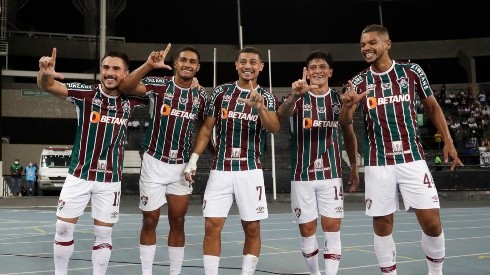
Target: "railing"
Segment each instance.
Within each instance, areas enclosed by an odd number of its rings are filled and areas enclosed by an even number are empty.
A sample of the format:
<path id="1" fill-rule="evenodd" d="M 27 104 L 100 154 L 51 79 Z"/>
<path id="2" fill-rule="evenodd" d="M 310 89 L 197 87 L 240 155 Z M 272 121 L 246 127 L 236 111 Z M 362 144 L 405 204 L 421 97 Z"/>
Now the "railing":
<path id="1" fill-rule="evenodd" d="M 34 39 L 42 38 L 57 39 L 67 40 L 82 41 L 94 42 L 99 40 L 99 37 L 94 35 L 75 34 L 59 33 L 44 32 L 22 31 L 8 31 L 8 37 L 19 36 L 26 37 Z M 125 37 L 121 37 L 107 36 L 107 41 L 118 42 L 125 43 Z"/>
<path id="2" fill-rule="evenodd" d="M 0 197 L 9 197 L 11 192 L 10 193 L 10 189 L 7 178 L 6 177 L 2 177 L 3 179 L 2 184 L 0 186 Z"/>

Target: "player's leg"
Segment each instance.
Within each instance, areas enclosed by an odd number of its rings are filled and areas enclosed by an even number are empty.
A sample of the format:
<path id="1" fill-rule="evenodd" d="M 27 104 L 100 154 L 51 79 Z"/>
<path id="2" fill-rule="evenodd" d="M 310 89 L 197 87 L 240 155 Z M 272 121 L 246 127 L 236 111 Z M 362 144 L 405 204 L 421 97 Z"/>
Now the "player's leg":
<path id="1" fill-rule="evenodd" d="M 268 217 L 268 211 L 263 176 L 263 172 L 260 168 L 254 170 L 233 172 L 233 177 L 234 191 L 235 198 L 242 222 L 242 227 L 245 234 L 245 239 L 243 252 L 242 271 L 242 275 L 254 274 L 260 253 L 261 244 L 260 221 Z"/>
<path id="2" fill-rule="evenodd" d="M 421 244 L 426 255 L 429 272 L 432 275 L 442 274 L 442 270 L 445 254 L 445 238 L 440 217 L 440 205 L 436 187 L 429 169 L 425 161 L 422 160 L 402 165 L 398 168 L 398 173 L 403 180 L 399 187 L 402 194 L 406 210 L 414 210 L 422 230 Z"/>
<path id="3" fill-rule="evenodd" d="M 59 197 L 56 215 L 57 215 L 56 230 L 53 247 L 55 270 L 55 274 L 58 275 L 67 274 L 68 264 L 74 250 L 74 235 L 75 225 L 81 215 L 83 215 L 84 211 L 90 199 L 90 195 L 91 183 L 87 181 L 68 175 L 65 181 Z"/>
<path id="4" fill-rule="evenodd" d="M 94 220 L 94 231 L 95 239 L 92 251 L 92 255 L 93 275 L 102 275 L 106 274 L 112 251 L 112 235 L 113 225 L 119 221 L 119 213 L 121 190 L 121 182 L 113 182 L 109 183 L 105 182 L 92 182 L 93 184 L 91 201 L 92 207 L 92 217 Z"/>
<path id="5" fill-rule="evenodd" d="M 203 253 L 204 271 L 206 275 L 217 275 L 218 273 L 221 249 L 221 233 L 227 216 L 233 202 L 233 186 L 231 178 L 233 172 L 211 170 L 209 176 L 204 195 L 203 208 L 203 215 L 205 218 L 205 233 L 203 243 Z"/>
<path id="6" fill-rule="evenodd" d="M 374 241 L 374 248 L 381 271 L 384 274 L 397 275 L 396 264 L 396 248 L 392 233 L 394 220 L 393 213 L 398 210 L 399 206 L 398 193 L 393 165 L 387 166 L 369 166 L 365 167 L 365 191 L 366 215 L 373 217 Z"/>
<path id="7" fill-rule="evenodd" d="M 341 256 L 341 250 L 342 250 L 340 234 L 341 220 L 344 216 L 343 197 L 343 186 L 341 178 L 334 178 L 336 179 L 324 180 L 315 182 L 317 193 L 318 206 L 321 217 L 322 230 L 324 235 L 324 251 L 323 255 L 325 264 L 325 275 L 334 275 L 338 272 Z"/>
<path id="8" fill-rule="evenodd" d="M 160 216 L 160 207 L 166 203 L 165 191 L 166 193 L 166 172 L 161 161 L 146 153 L 143 156 L 139 184 L 140 200 L 139 207 L 142 212 L 143 219 L 140 234 L 140 246 L 139 248 L 142 271 L 142 275 L 152 274 L 152 268 L 156 250 L 156 229 L 158 225 Z"/>
<path id="9" fill-rule="evenodd" d="M 311 274 L 317 275 L 321 274 L 318 261 L 318 244 L 316 234 L 318 211 L 314 182 L 312 181 L 291 181 L 291 205 L 293 222 L 298 224 L 301 238 L 300 239 L 300 248 L 308 268 Z"/>

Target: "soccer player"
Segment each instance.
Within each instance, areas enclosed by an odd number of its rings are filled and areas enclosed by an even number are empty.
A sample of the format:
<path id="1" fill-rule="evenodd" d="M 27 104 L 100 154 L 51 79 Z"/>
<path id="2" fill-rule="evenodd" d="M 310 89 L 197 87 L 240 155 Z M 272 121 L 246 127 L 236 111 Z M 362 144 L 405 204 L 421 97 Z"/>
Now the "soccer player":
<path id="1" fill-rule="evenodd" d="M 175 73 L 173 77 L 159 77 L 151 76 L 145 77 L 151 70 L 160 68 L 173 69 L 164 63 L 167 54 L 171 47 L 169 43 L 165 50 L 151 52 L 145 63 L 130 73 L 121 83 L 120 87 L 123 92 L 136 95 L 147 95 L 150 99 L 150 116 L 149 125 L 143 143 L 144 152 L 139 186 L 140 190 L 140 202 L 139 206 L 143 214 L 143 222 L 140 237 L 140 256 L 143 275 L 152 274 L 152 267 L 156 249 L 156 229 L 159 221 L 161 205 L 168 203 L 168 217 L 170 229 L 167 241 L 171 275 L 180 274 L 184 256 L 185 240 L 184 224 L 192 187 L 184 178 L 183 170 L 190 157 L 190 149 L 192 145 L 192 132 L 196 121 L 202 122 L 204 118 L 204 109 L 207 96 L 203 88 L 199 88 L 195 76 L 200 68 L 200 54 L 196 49 L 190 46 L 185 46 L 178 50 L 173 66 Z"/>
<path id="2" fill-rule="evenodd" d="M 61 83 L 54 78 L 63 79 L 63 75 L 55 71 L 56 57 L 57 52 L 55 47 L 51 56 L 42 56 L 39 61 L 39 71 L 37 77 L 37 83 L 40 88 L 76 106 L 78 123 L 69 172 L 60 193 L 57 210 L 56 232 L 53 245 L 54 253 L 55 275 L 67 274 L 69 260 L 74 251 L 74 229 L 79 217 L 83 214 L 87 204 L 91 200 L 95 239 L 92 251 L 93 274 L 105 274 L 108 266 L 112 248 L 112 235 L 113 225 L 119 220 L 119 204 L 120 200 L 123 156 L 123 143 L 128 121 L 134 108 L 145 103 L 142 99 L 121 94 L 119 90 L 119 82 L 128 75 L 129 59 L 126 53 L 116 50 L 108 50 L 100 62 L 100 84 L 88 85 L 80 83 Z"/>
<path id="3" fill-rule="evenodd" d="M 277 99 L 263 88 L 257 84 L 257 79 L 264 66 L 262 54 L 258 49 L 251 47 L 245 47 L 238 52 L 235 65 L 239 77 L 237 81 L 220 85 L 214 88 L 207 106 L 205 120 L 198 134 L 195 147 L 185 170 L 185 176 L 188 181 L 192 181 L 192 177 L 195 173 L 198 159 L 206 148 L 212 136 L 213 130 L 216 124 L 216 138 L 215 153 L 204 196 L 203 209 L 205 220 L 205 234 L 203 244 L 203 258 L 205 275 L 218 274 L 219 263 L 221 250 L 221 234 L 226 218 L 235 198 L 238 207 L 245 236 L 243 252 L 242 274 L 253 274 L 256 268 L 261 247 L 260 230 L 260 220 L 267 218 L 268 214 L 263 174 L 260 156 L 265 145 L 267 132 L 276 133 L 280 127 L 279 120 L 276 112 L 277 106 Z"/>
<path id="4" fill-rule="evenodd" d="M 369 25 L 363 29 L 360 39 L 361 53 L 370 66 L 355 76 L 349 83 L 349 90 L 342 96 L 343 106 L 341 113 L 341 124 L 352 123 L 353 115 L 358 105 L 362 109 L 366 134 L 364 142 L 365 174 L 365 191 L 366 215 L 373 217 L 374 237 L 374 247 L 382 274 L 397 274 L 396 259 L 396 250 L 393 234 L 394 212 L 399 210 L 398 191 L 400 191 L 407 211 L 414 211 L 422 230 L 421 244 L 427 259 L 429 275 L 441 274 L 445 253 L 445 239 L 439 213 L 440 205 L 436 187 L 426 162 L 418 131 L 416 115 L 416 101 L 420 100 L 434 125 L 441 134 L 444 141 L 443 155 L 446 163 L 452 158 L 451 171 L 458 165 L 463 165 L 458 156 L 450 135 L 444 115 L 433 93 L 426 75 L 418 64 L 407 62 L 396 61 L 390 58 L 389 51 L 392 45 L 387 28 L 380 25 Z"/>
<path id="5" fill-rule="evenodd" d="M 307 56 L 302 78 L 292 83 L 292 90 L 290 94 L 278 109 L 278 115 L 281 120 L 289 119 L 290 123 L 291 157 L 292 161 L 291 170 L 291 205 L 294 222 L 298 224 L 301 237 L 300 246 L 311 275 L 321 275 L 318 260 L 318 245 L 316 237 L 317 221 L 319 214 L 324 238 L 323 256 L 325 263 L 325 272 L 329 275 L 337 273 L 341 256 L 341 244 L 340 233 L 341 219 L 344 215 L 343 204 L 343 188 L 341 162 L 340 134 L 338 120 L 341 107 L 340 94 L 329 87 L 329 79 L 333 73 L 333 60 L 330 53 L 321 51 L 313 51 Z M 356 191 L 359 183 L 359 178 L 356 161 L 357 149 L 357 141 L 352 124 L 342 126 L 345 147 L 351 164 L 349 183 L 351 192 Z"/>

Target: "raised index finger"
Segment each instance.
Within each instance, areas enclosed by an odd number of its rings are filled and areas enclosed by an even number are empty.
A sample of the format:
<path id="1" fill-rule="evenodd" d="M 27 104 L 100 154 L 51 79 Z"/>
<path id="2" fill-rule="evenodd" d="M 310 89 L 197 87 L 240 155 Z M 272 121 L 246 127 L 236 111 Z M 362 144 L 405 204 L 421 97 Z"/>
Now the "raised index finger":
<path id="1" fill-rule="evenodd" d="M 306 82 L 307 72 L 307 71 L 306 67 L 303 67 L 303 75 L 302 79 L 305 83 Z"/>
<path id="2" fill-rule="evenodd" d="M 166 56 L 169 51 L 171 47 L 171 43 L 168 43 L 168 44 L 165 49 L 163 53 L 165 57 L 166 57 Z"/>
<path id="3" fill-rule="evenodd" d="M 57 54 L 57 49 L 55 48 L 53 48 L 51 58 L 53 62 L 55 62 Z"/>

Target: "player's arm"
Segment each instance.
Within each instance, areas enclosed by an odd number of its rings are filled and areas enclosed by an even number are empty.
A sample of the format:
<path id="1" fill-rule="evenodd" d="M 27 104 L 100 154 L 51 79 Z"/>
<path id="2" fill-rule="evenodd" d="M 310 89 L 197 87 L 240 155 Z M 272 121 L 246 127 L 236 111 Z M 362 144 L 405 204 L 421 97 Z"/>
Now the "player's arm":
<path id="1" fill-rule="evenodd" d="M 200 156 L 208 146 L 210 142 L 213 132 L 213 128 L 216 122 L 216 118 L 212 117 L 206 117 L 203 123 L 200 128 L 198 133 L 193 151 L 189 160 L 184 170 L 184 176 L 186 181 L 192 183 L 194 182 L 192 178 L 195 174 L 197 169 L 197 162 Z"/>
<path id="2" fill-rule="evenodd" d="M 276 133 L 278 132 L 280 128 L 280 124 L 278 115 L 277 115 L 276 111 L 270 111 L 266 108 L 265 107 L 258 111 L 258 113 L 261 119 L 263 125 L 265 129 L 272 133 Z"/>
<path id="3" fill-rule="evenodd" d="M 141 81 L 148 73 L 154 69 L 165 68 L 171 70 L 172 68 L 168 65 L 164 63 L 167 54 L 170 48 L 171 44 L 169 43 L 165 50 L 157 51 L 152 51 L 145 62 L 145 63 L 133 71 L 120 82 L 119 88 L 122 92 L 131 95 L 141 96 L 145 95 L 147 91 L 145 85 Z"/>
<path id="4" fill-rule="evenodd" d="M 55 71 L 56 57 L 57 51 L 54 47 L 51 56 L 44 56 L 40 58 L 39 63 L 39 70 L 37 76 L 37 85 L 43 90 L 50 93 L 59 98 L 66 99 L 68 95 L 68 90 L 64 84 L 54 79 L 56 78 L 63 79 L 63 75 L 58 73 Z"/>
<path id="5" fill-rule="evenodd" d="M 353 192 L 357 191 L 359 184 L 359 179 L 357 159 L 357 140 L 352 123 L 347 125 L 341 125 L 342 131 L 343 131 L 344 145 L 346 151 L 351 165 L 351 167 L 348 184 L 350 187 L 348 192 Z"/>
<path id="6" fill-rule="evenodd" d="M 455 169 L 457 165 L 463 166 L 463 164 L 459 158 L 457 151 L 454 146 L 452 138 L 450 134 L 444 114 L 434 95 L 432 95 L 421 100 L 422 105 L 423 104 L 425 109 L 429 115 L 430 120 L 442 136 L 444 143 L 443 153 L 444 157 L 444 162 L 448 163 L 448 157 L 452 157 L 453 161 L 451 166 L 451 170 Z"/>

